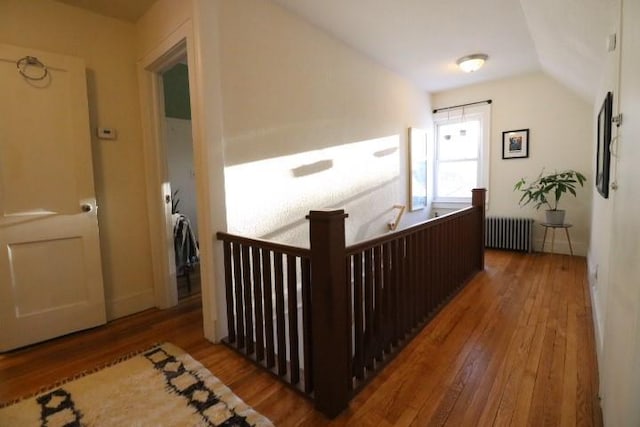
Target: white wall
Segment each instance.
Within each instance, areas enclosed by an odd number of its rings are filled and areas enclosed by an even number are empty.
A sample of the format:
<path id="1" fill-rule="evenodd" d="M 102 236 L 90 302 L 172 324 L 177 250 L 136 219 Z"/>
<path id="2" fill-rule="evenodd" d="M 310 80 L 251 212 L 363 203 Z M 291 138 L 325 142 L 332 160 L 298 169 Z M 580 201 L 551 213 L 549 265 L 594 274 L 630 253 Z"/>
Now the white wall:
<path id="1" fill-rule="evenodd" d="M 601 373 L 603 360 L 602 353 L 603 337 L 605 325 L 605 311 L 607 304 L 607 292 L 609 287 L 612 232 L 613 216 L 613 199 L 616 193 L 610 190 L 608 199 L 604 198 L 594 189 L 591 222 L 592 233 L 588 256 L 588 272 L 593 308 L 598 356 Z M 600 60 L 602 67 L 599 86 L 597 90 L 592 113 L 592 120 L 595 135 L 597 132 L 597 117 L 607 92 L 614 93 L 613 114 L 618 114 L 620 97 L 618 85 L 620 54 L 620 45 L 612 52 L 607 52 L 603 45 Z M 620 0 L 615 0 L 616 13 L 613 13 L 614 19 L 608 23 L 609 29 L 609 34 L 617 34 L 620 39 L 619 20 Z M 615 157 L 612 157 L 610 165 L 612 180 L 616 173 L 616 164 Z M 595 177 L 595 169 L 597 152 L 595 148 L 592 152 L 592 172 Z M 618 128 L 613 126 L 612 133 L 613 138 L 618 135 Z"/>
<path id="2" fill-rule="evenodd" d="M 152 278 L 149 254 L 148 226 L 145 201 L 145 184 L 143 172 L 143 156 L 135 62 L 135 28 L 132 24 L 105 17 L 49 0 L 1 0 L 0 5 L 0 42 L 75 56 L 83 58 L 86 64 L 94 167 L 105 291 L 108 317 L 113 318 L 129 314 L 152 306 Z M 95 137 L 95 130 L 98 125 L 113 127 L 118 131 L 118 139 L 113 141 L 99 140 Z"/>
<path id="3" fill-rule="evenodd" d="M 640 222 L 637 217 L 640 210 L 640 168 L 640 147 L 638 143 L 640 139 L 640 30 L 637 23 L 640 18 L 640 3 L 634 0 L 622 0 L 620 71 L 619 89 L 607 78 L 602 86 L 603 91 L 613 86 L 615 99 L 619 100 L 618 109 L 623 115 L 623 122 L 618 131 L 618 140 L 613 144 L 617 156 L 611 159 L 615 166 L 612 178 L 618 185 L 618 190 L 610 192 L 610 203 L 601 211 L 594 210 L 594 227 L 597 222 L 611 237 L 610 246 L 607 245 L 605 236 L 594 238 L 593 246 L 602 245 L 611 249 L 609 259 L 603 252 L 593 253 L 592 261 L 600 261 L 602 266 L 608 263 L 609 276 L 604 278 L 599 272 L 596 286 L 601 286 L 600 280 L 605 279 L 607 299 L 600 304 L 603 327 L 602 345 L 600 353 L 600 389 L 605 426 L 640 426 L 640 310 Z"/>
<path id="4" fill-rule="evenodd" d="M 223 116 L 224 124 L 226 200 L 230 232 L 308 246 L 306 215 L 311 208 L 340 207 L 347 211 L 347 241 L 352 242 L 388 232 L 387 222 L 394 218 L 393 204 L 408 205 L 407 158 L 407 135 L 409 126 L 424 127 L 429 125 L 429 97 L 404 79 L 377 64 L 289 12 L 267 1 L 248 0 L 240 2 L 222 2 L 220 7 Z M 406 215 L 400 227 L 426 218 L 427 210 Z"/>
<path id="5" fill-rule="evenodd" d="M 197 225 L 195 182 L 195 174 L 193 164 L 192 133 L 192 124 L 190 120 L 167 117 L 165 119 L 165 141 L 167 145 L 167 157 L 169 172 L 169 176 L 172 192 L 178 191 L 176 198 L 179 199 L 178 211 L 189 219 L 196 238 L 198 238 Z"/>
<path id="6" fill-rule="evenodd" d="M 535 178 L 543 168 L 547 171 L 574 169 L 583 173 L 588 178 L 585 187 L 579 190 L 577 199 L 570 196 L 561 199 L 559 207 L 567 210 L 566 221 L 575 225 L 570 230 L 574 253 L 586 256 L 589 241 L 590 221 L 590 207 L 594 185 L 592 177 L 592 152 L 595 146 L 592 125 L 592 106 L 549 76 L 539 72 L 432 94 L 432 104 L 437 108 L 490 99 L 492 103 L 489 201 L 488 215 L 530 217 L 544 223 L 544 210 L 537 211 L 529 206 L 522 208 L 517 204 L 521 194 L 513 191 L 514 184 L 522 177 Z M 528 128 L 530 132 L 529 158 L 521 159 L 502 159 L 502 132 Z M 569 253 L 569 246 L 559 232 L 555 244 L 555 251 Z M 540 250 L 544 228 L 536 226 L 534 237 L 534 249 Z M 548 242 L 544 250 L 551 250 Z"/>

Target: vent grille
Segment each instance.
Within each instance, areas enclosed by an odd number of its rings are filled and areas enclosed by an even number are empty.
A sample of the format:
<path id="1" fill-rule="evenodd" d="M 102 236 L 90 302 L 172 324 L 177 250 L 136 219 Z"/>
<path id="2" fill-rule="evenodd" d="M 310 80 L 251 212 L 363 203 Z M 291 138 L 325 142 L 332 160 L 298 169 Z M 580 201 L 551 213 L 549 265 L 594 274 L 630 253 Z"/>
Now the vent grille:
<path id="1" fill-rule="evenodd" d="M 485 247 L 490 248 L 504 249 L 521 251 L 532 252 L 532 236 L 534 219 L 528 218 L 487 217 L 485 227 Z"/>

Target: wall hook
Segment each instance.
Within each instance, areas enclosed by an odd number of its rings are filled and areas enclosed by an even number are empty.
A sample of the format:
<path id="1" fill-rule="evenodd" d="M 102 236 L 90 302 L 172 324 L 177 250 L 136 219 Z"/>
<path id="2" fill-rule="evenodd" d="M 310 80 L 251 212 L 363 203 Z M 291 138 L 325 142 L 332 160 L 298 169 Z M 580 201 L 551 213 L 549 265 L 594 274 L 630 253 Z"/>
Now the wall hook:
<path id="1" fill-rule="evenodd" d="M 25 56 L 17 61 L 16 64 L 20 74 L 27 79 L 37 81 L 42 80 L 47 77 L 48 73 L 48 69 L 37 57 L 29 56 Z M 37 76 L 29 75 L 26 71 L 29 66 L 37 67 L 41 69 L 41 75 Z"/>

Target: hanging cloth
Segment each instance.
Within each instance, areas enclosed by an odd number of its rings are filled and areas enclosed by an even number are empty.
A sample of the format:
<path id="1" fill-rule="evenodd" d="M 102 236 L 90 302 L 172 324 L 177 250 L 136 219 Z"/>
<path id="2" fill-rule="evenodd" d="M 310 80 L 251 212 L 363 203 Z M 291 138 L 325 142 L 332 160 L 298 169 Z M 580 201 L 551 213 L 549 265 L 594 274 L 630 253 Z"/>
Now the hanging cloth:
<path id="1" fill-rule="evenodd" d="M 179 275 L 184 273 L 186 269 L 190 268 L 199 261 L 199 252 L 198 243 L 193 232 L 189 219 L 184 214 L 174 214 L 172 219 L 174 223 L 174 245 L 176 266 L 177 272 Z"/>

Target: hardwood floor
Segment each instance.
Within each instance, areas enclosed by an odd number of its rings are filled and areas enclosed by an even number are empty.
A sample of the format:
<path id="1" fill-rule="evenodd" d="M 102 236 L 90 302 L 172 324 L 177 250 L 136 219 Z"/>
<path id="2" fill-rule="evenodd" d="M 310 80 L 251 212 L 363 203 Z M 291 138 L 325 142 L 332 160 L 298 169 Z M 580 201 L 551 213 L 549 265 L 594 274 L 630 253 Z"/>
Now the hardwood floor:
<path id="1" fill-rule="evenodd" d="M 78 333 L 24 349 L 0 355 L 0 402 L 35 391 L 64 377 L 68 377 L 159 341 L 169 341 L 183 348 L 207 367 L 245 401 L 280 426 L 342 426 L 424 426 L 529 425 L 602 426 L 597 391 L 598 387 L 590 301 L 586 279 L 586 266 L 584 258 L 544 254 L 529 255 L 509 252 L 487 251 L 485 271 L 479 274 L 351 403 L 348 409 L 332 422 L 313 410 L 311 403 L 224 346 L 211 344 L 202 338 L 201 313 L 198 297 L 191 297 L 170 311 L 150 310 L 89 331 Z"/>

